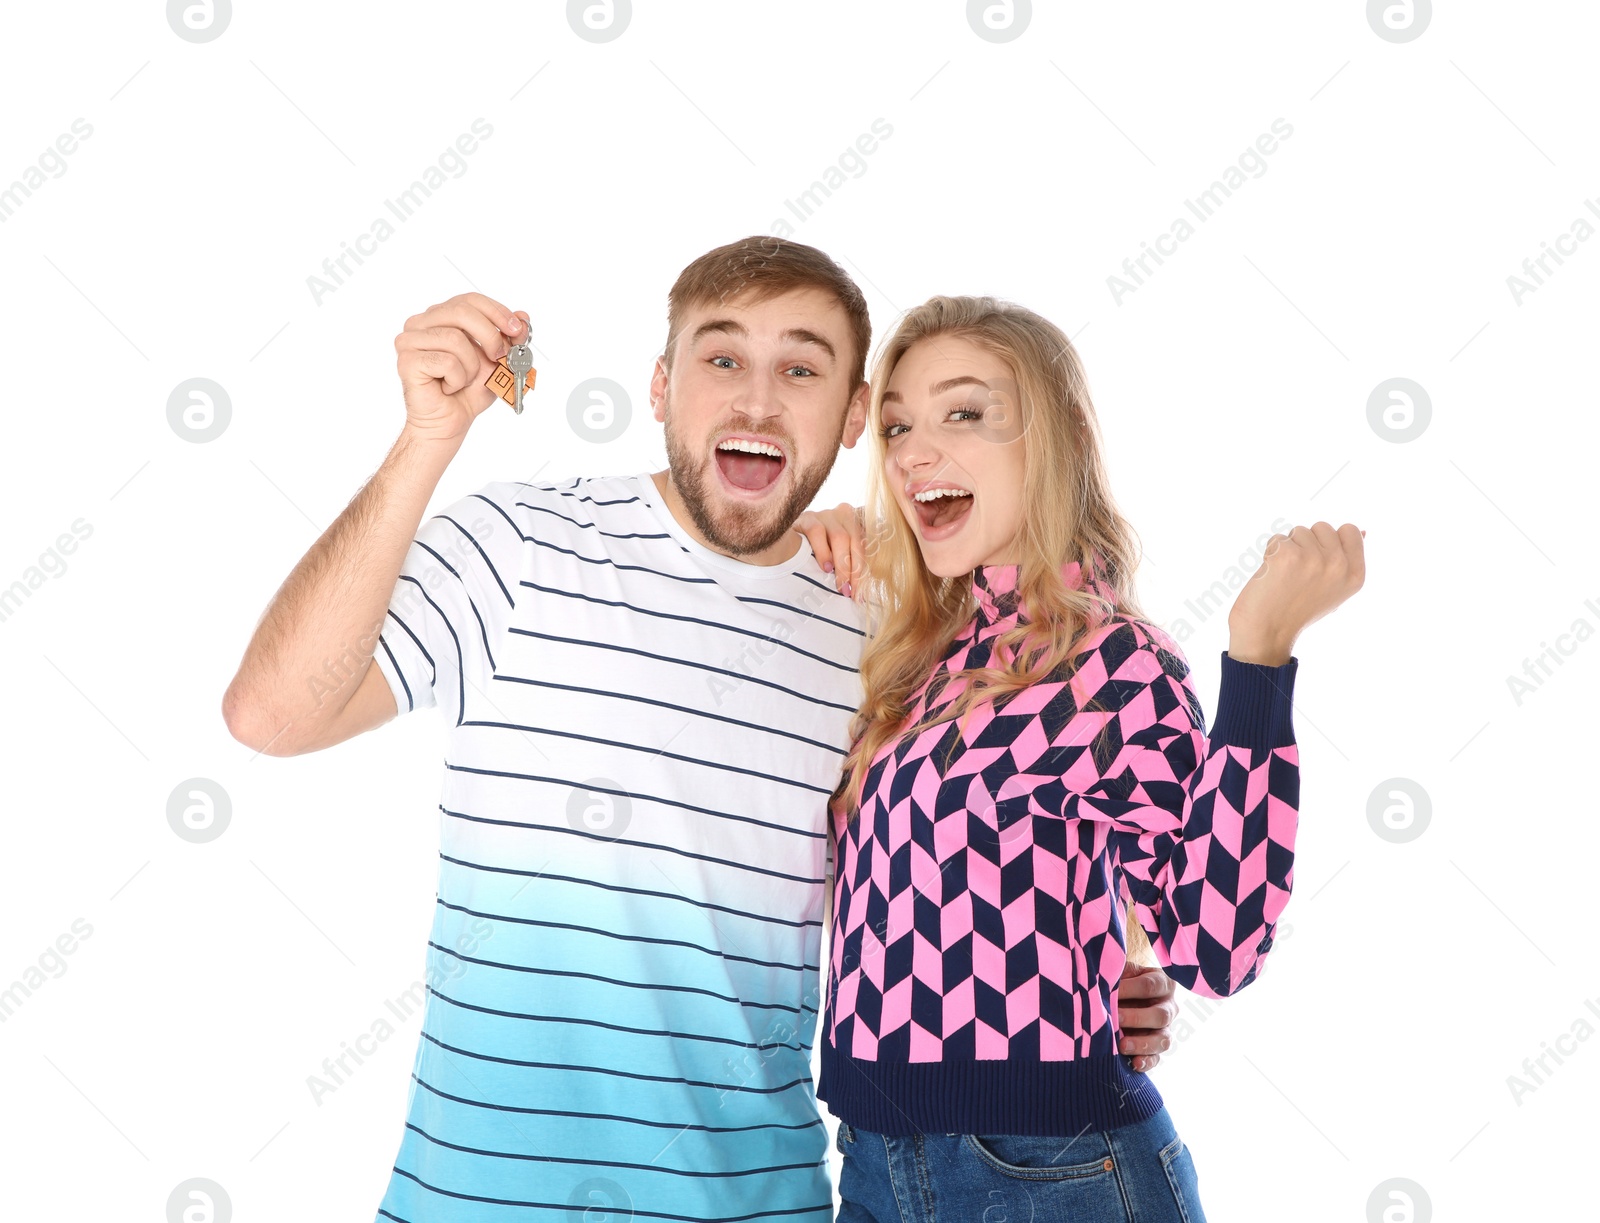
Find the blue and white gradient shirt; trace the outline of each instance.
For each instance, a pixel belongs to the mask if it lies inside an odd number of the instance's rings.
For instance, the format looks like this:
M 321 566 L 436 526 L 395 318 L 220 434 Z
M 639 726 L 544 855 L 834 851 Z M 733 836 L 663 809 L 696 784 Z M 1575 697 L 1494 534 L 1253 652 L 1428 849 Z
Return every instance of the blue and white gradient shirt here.
M 408 552 L 375 656 L 402 712 L 436 705 L 446 722 L 436 911 L 427 953 L 427 996 L 399 1153 L 377 1218 L 412 1223 L 563 1223 L 589 1209 L 641 1220 L 828 1220 L 832 1211 L 824 1135 L 809 1068 L 818 1012 L 827 797 L 837 783 L 860 690 L 861 616 L 818 566 L 808 544 L 783 565 L 754 566 L 711 552 L 686 535 L 646 475 L 537 483 L 493 482 L 424 521 Z

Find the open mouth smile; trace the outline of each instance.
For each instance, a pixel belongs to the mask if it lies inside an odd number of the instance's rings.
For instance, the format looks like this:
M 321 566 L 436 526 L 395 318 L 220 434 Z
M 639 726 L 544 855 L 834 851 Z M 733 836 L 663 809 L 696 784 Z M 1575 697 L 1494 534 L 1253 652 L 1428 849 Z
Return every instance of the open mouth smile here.
M 714 451 L 715 464 L 725 490 L 743 496 L 761 496 L 775 485 L 788 463 L 783 449 L 770 440 L 750 435 L 732 435 L 718 442 Z
M 975 498 L 971 490 L 944 481 L 930 481 L 920 486 L 912 485 L 907 487 L 915 513 L 919 535 L 926 541 L 934 542 L 948 538 L 961 529 L 971 512 Z

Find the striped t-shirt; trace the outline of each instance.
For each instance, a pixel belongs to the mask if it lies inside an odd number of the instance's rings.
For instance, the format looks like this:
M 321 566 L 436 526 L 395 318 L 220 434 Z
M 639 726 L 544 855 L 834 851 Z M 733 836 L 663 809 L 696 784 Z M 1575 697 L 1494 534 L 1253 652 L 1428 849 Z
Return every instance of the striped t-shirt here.
M 427 957 L 427 997 L 402 1141 L 378 1218 L 413 1223 L 577 1220 L 584 1211 L 666 1220 L 826 1219 L 832 1209 L 824 1137 L 809 1068 L 818 1010 L 827 797 L 837 783 L 860 690 L 861 617 L 853 601 L 838 595 L 805 542 L 789 563 L 756 567 L 697 544 L 672 517 L 649 475 L 537 483 L 493 482 L 424 521 L 404 563 L 375 656 L 402 712 L 435 704 L 447 719 L 437 902 Z

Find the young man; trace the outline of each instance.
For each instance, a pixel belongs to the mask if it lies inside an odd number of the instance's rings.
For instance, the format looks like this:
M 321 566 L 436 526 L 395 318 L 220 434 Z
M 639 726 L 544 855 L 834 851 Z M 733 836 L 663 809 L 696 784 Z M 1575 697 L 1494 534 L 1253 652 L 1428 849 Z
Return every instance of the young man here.
M 669 334 L 650 386 L 656 419 L 665 425 L 668 471 L 612 478 L 490 483 L 421 523 L 428 500 L 474 419 L 497 400 L 483 385 L 495 360 L 525 336 L 526 318 L 479 294 L 463 294 L 408 320 L 396 342 L 408 422 L 381 469 L 288 577 L 258 628 L 223 705 L 234 737 L 274 756 L 320 750 L 425 705 L 447 717 L 437 908 L 428 954 L 428 992 L 401 1147 L 378 1217 L 411 1223 L 522 1219 L 593 1207 L 642 1218 L 700 1220 L 821 1219 L 831 1211 L 825 1142 L 808 1066 L 822 989 L 818 976 L 827 850 L 825 808 L 846 751 L 863 629 L 856 605 L 835 591 L 794 523 L 865 423 L 868 314 L 859 288 L 821 251 L 772 238 L 751 238 L 711 251 L 685 268 L 669 295 Z M 1129 1055 L 1165 1049 L 1172 986 L 1160 973 L 1128 974 L 1121 1018 Z M 322 682 L 330 656 L 353 661 L 342 686 Z

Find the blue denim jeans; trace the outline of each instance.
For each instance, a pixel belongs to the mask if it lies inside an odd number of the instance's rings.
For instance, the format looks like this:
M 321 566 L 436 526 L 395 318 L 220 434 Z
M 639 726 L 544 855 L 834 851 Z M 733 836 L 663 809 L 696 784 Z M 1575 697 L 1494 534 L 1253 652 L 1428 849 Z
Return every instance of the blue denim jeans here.
M 1032 1219 L 1061 1223 L 1205 1223 L 1193 1160 L 1164 1107 L 1148 1120 L 1109 1131 L 1088 1129 L 1075 1137 L 951 1134 L 882 1135 L 839 1124 L 836 1145 L 844 1158 L 838 1187 L 840 1202 L 836 1223 L 1028 1223 Z

